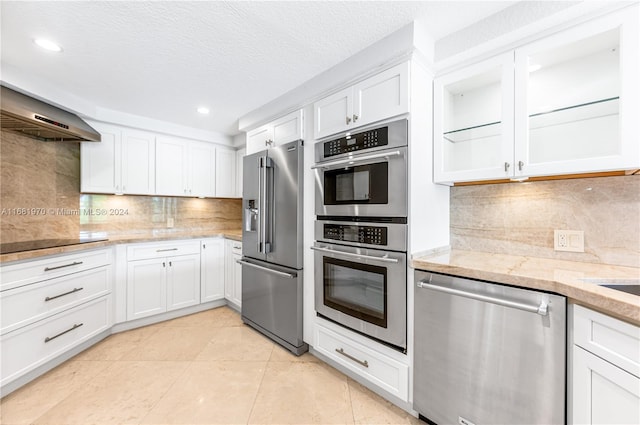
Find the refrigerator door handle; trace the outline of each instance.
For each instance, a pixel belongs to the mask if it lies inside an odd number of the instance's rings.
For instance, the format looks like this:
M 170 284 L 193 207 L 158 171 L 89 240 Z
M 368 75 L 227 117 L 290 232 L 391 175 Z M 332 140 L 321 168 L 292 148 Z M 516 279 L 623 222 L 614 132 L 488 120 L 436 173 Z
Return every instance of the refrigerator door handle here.
M 283 272 L 266 267 L 265 267 L 258 265 L 242 260 L 236 260 L 237 263 L 246 266 L 254 268 L 271 273 L 284 277 L 293 279 L 297 277 L 297 274 L 294 274 Z
M 265 216 L 263 239 L 264 254 L 272 252 L 272 240 L 274 232 L 274 218 L 275 214 L 274 189 L 274 174 L 273 161 L 270 157 L 266 156 L 264 166 L 264 208 Z
M 258 252 L 263 253 L 264 233 L 264 219 L 265 209 L 263 204 L 264 200 L 264 194 L 263 190 L 264 188 L 263 163 L 264 157 L 258 157 L 258 207 L 259 211 L 258 224 Z

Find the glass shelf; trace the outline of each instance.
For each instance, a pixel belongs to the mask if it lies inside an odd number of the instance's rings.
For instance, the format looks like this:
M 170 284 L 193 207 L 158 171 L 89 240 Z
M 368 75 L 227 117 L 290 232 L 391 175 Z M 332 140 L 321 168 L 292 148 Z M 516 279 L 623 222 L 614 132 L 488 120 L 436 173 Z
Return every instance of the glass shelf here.
M 529 116 L 529 129 L 536 129 L 598 118 L 618 114 L 619 112 L 619 97 L 611 97 L 613 98 L 602 99 L 590 102 L 538 113 Z
M 611 97 L 590 102 L 556 109 L 533 114 L 529 116 L 529 126 L 530 130 L 553 126 L 619 114 L 619 97 Z M 501 122 L 499 121 L 450 131 L 443 133 L 443 137 L 448 141 L 452 143 L 456 143 L 477 140 L 501 135 Z
M 501 134 L 501 122 L 499 121 L 466 128 L 454 130 L 443 133 L 443 137 L 448 141 L 452 143 L 464 142 L 467 141 L 480 139 L 497 136 Z

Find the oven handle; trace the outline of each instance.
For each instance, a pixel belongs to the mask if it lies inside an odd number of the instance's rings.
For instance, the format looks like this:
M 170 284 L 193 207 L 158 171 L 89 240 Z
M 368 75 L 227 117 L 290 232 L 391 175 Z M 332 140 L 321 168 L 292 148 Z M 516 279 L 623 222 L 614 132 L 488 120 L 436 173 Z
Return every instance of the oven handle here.
M 387 159 L 390 157 L 402 155 L 402 151 L 396 150 L 398 151 L 385 152 L 374 154 L 337 160 L 330 162 L 317 164 L 311 167 L 311 169 L 326 169 L 348 165 L 352 165 L 374 159 L 383 158 Z
M 422 280 L 417 283 L 417 287 L 422 288 L 429 289 L 457 296 L 465 297 L 471 299 L 490 303 L 498 305 L 517 309 L 545 316 L 548 314 L 548 303 L 542 300 L 539 305 L 531 305 L 495 297 L 469 292 L 447 287 L 444 287 L 432 284 L 425 280 Z
M 386 258 L 386 253 L 384 257 L 379 257 L 352 253 L 334 250 L 333 249 L 311 246 L 311 247 L 312 250 L 342 255 L 350 257 L 354 257 L 371 260 L 390 263 L 397 263 L 400 261 L 395 258 Z

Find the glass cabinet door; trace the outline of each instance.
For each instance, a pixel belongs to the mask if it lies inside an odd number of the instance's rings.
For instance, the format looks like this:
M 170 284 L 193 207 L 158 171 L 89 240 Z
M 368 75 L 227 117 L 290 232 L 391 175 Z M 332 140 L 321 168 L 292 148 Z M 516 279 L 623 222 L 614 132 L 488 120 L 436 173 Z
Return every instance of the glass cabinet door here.
M 638 166 L 637 131 L 634 143 L 628 144 L 627 140 L 633 132 L 624 121 L 632 110 L 636 110 L 633 120 L 637 121 L 637 83 L 628 77 L 638 80 L 637 65 L 637 23 L 635 28 L 620 14 L 579 26 L 516 50 L 516 66 L 515 113 L 516 119 L 515 176 L 563 174 L 624 169 L 628 166 Z M 627 39 L 631 31 L 636 31 L 636 42 Z
M 512 174 L 511 165 L 513 158 L 513 53 L 508 53 L 436 79 L 434 85 L 434 181 L 441 182 L 468 181 L 508 177 Z

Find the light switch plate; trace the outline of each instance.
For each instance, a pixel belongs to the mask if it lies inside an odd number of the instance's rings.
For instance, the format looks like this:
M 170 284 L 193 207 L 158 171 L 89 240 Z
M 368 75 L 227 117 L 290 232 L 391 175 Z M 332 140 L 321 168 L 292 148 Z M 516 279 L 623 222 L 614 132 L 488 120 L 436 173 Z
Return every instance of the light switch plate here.
M 584 252 L 584 231 L 578 230 L 554 230 L 554 250 L 557 251 L 580 252 Z

